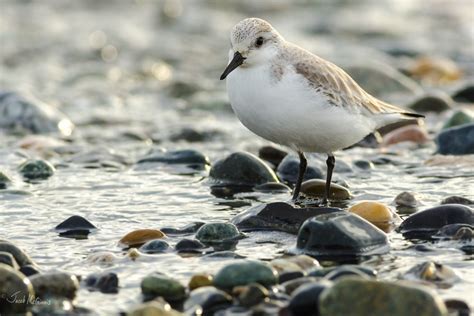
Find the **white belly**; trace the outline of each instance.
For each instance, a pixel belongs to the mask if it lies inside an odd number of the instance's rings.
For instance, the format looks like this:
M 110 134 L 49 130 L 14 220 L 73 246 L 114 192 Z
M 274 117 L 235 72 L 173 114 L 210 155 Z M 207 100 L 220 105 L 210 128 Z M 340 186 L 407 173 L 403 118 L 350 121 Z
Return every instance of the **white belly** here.
M 375 129 L 375 124 L 360 114 L 353 114 L 342 108 L 334 106 L 328 103 L 325 96 L 308 87 L 301 76 L 292 71 L 287 70 L 280 81 L 272 80 L 268 66 L 261 67 L 243 68 L 239 67 L 227 76 L 227 89 L 232 107 L 239 120 L 249 129 L 256 134 L 270 141 L 287 146 L 299 151 L 329 153 L 350 146 L 360 140 Z

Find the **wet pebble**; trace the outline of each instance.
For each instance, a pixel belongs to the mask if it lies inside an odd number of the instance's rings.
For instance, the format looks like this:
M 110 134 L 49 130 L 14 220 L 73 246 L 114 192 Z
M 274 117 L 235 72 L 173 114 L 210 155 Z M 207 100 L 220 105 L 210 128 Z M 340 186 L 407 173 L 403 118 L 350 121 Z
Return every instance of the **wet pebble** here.
M 220 185 L 247 186 L 251 187 L 269 182 L 279 182 L 274 172 L 259 158 L 247 152 L 235 152 L 226 157 L 215 162 L 210 171 L 209 177 L 216 182 L 214 185 Z
M 55 170 L 54 166 L 48 162 L 44 160 L 36 159 L 38 160 L 30 160 L 26 161 L 19 166 L 19 172 L 24 178 L 29 180 L 46 179 L 50 177 L 54 174 Z
M 192 252 L 201 249 L 205 248 L 206 246 L 198 240 L 190 239 L 182 239 L 175 245 L 175 249 L 179 252 Z
M 446 155 L 461 155 L 474 154 L 474 123 L 459 126 L 446 129 L 439 133 L 436 138 L 436 142 L 439 154 Z
M 280 165 L 281 161 L 289 154 L 285 151 L 280 149 L 273 146 L 264 146 L 259 149 L 258 153 L 258 157 L 264 160 L 269 162 L 276 168 Z
M 459 300 L 453 299 L 449 299 L 444 301 L 445 304 L 448 309 L 449 315 L 464 316 L 468 316 L 472 315 L 472 312 L 469 306 L 466 302 Z
M 378 148 L 382 142 L 383 140 L 381 134 L 377 131 L 369 134 L 357 143 L 349 147 L 345 149 L 347 149 L 355 147 L 370 148 Z
M 301 188 L 301 192 L 305 195 L 311 197 L 316 197 L 320 198 L 324 196 L 326 181 L 318 179 L 314 179 L 303 182 Z M 329 200 L 347 200 L 351 198 L 351 192 L 346 188 L 340 185 L 333 183 L 331 183 L 329 194 Z
M 240 260 L 225 266 L 218 271 L 214 278 L 214 285 L 218 288 L 225 290 L 232 290 L 235 286 L 246 285 L 253 283 L 257 283 L 266 286 L 270 286 L 276 284 L 278 280 L 278 273 L 268 264 L 263 262 L 251 260 Z
M 177 280 L 171 277 L 159 272 L 155 272 L 145 277 L 141 282 L 141 287 L 142 293 L 144 297 L 147 301 L 161 296 L 167 301 L 171 302 L 183 300 L 186 296 L 186 290 L 184 286 Z
M 309 256 L 305 255 L 296 255 L 298 256 L 293 256 L 282 258 L 273 259 L 273 260 L 269 262 L 270 264 L 279 274 L 287 272 L 299 272 L 297 271 L 303 272 L 318 268 L 320 267 L 319 262 L 315 259 Z
M 34 297 L 35 293 L 29 280 L 21 273 L 9 266 L 3 263 L 0 263 L 0 314 L 4 315 L 15 314 L 22 315 L 26 313 L 28 308 L 28 301 L 30 297 Z M 17 296 L 19 299 L 26 298 L 25 302 L 12 303 L 11 298 Z
M 238 286 L 234 288 L 232 292 L 233 296 L 237 297 L 237 299 L 240 305 L 246 307 L 251 307 L 259 304 L 269 297 L 270 293 L 266 288 L 261 285 L 257 283 L 253 283 L 245 286 Z
M 201 287 L 191 292 L 189 297 L 184 304 L 184 309 L 187 314 L 196 315 L 213 315 L 217 312 L 224 309 L 229 308 L 232 304 L 232 297 L 223 291 L 211 286 L 204 286 L 206 287 Z M 200 313 L 196 312 L 200 310 Z
M 351 273 L 356 270 L 363 274 L 367 277 L 372 278 L 377 278 L 377 271 L 374 269 L 368 266 L 353 264 L 345 264 L 339 266 L 322 268 L 320 269 L 315 269 L 309 272 L 308 275 L 314 277 L 319 277 L 317 278 L 325 277 L 327 280 L 326 276 L 334 272 L 333 276 L 327 278 L 332 278 L 340 273 L 340 274 L 344 275 L 346 271 L 350 271 Z M 358 272 L 354 273 L 360 276 Z
M 79 288 L 79 282 L 76 276 L 68 273 L 58 272 L 52 272 L 50 273 L 36 274 L 30 277 L 30 280 L 33 286 L 36 296 L 43 299 L 46 299 L 50 297 L 62 298 L 66 298 L 70 300 L 74 299 Z
M 18 265 L 21 267 L 28 265 L 35 265 L 31 258 L 21 249 L 12 243 L 6 240 L 0 240 L 0 251 L 3 252 L 10 253 L 14 258 Z
M 282 183 L 276 182 L 268 182 L 254 187 L 254 190 L 258 192 L 269 193 L 282 193 L 291 192 L 291 188 L 286 185 Z
M 162 232 L 168 235 L 176 235 L 191 234 L 196 233 L 199 228 L 205 224 L 204 222 L 195 222 L 184 226 L 180 228 L 164 227 L 160 229 Z
M 417 206 L 418 202 L 414 194 L 410 192 L 405 192 L 402 192 L 395 197 L 394 202 L 397 206 L 408 207 L 413 208 Z
M 442 227 L 436 234 L 432 235 L 432 239 L 451 240 L 463 240 L 465 241 L 474 239 L 474 226 L 466 224 L 451 224 Z
M 334 212 L 313 217 L 305 221 L 299 230 L 296 247 L 296 251 L 304 253 L 317 258 L 329 258 L 336 260 L 351 257 L 356 257 L 373 253 L 384 253 L 389 250 L 388 239 L 385 233 L 370 223 L 360 217 L 347 212 Z
M 310 217 L 330 212 L 336 212 L 342 209 L 326 207 L 317 207 L 298 208 L 284 202 L 276 202 L 272 203 L 257 205 L 250 208 L 231 219 L 231 222 L 244 231 L 265 230 L 274 230 L 287 232 L 293 234 L 297 234 L 300 227 L 303 222 Z
M 418 264 L 411 268 L 403 274 L 402 278 L 406 280 L 415 281 L 421 281 L 430 283 L 435 285 L 440 288 L 446 289 L 451 287 L 457 282 L 461 280 L 457 275 L 452 268 L 437 262 L 430 261 L 426 261 Z
M 422 97 L 418 99 L 407 107 L 414 111 L 423 113 L 428 112 L 434 112 L 439 113 L 447 110 L 453 107 L 453 100 L 449 96 L 442 94 L 435 95 L 427 95 Z
M 227 223 L 221 222 L 219 223 L 208 223 L 204 225 L 198 230 L 196 234 L 196 238 L 204 244 L 221 243 L 232 241 L 234 241 L 242 237 L 242 236 L 237 227 L 231 223 Z
M 358 159 L 360 160 L 356 160 L 352 163 L 358 168 L 364 170 L 369 170 L 374 168 L 374 164 L 370 161 L 362 159 Z
M 88 234 L 98 228 L 93 224 L 83 217 L 77 215 L 73 215 L 65 220 L 61 223 L 56 226 L 55 230 L 60 233 L 58 234 L 63 237 L 68 237 L 72 238 L 81 239 L 87 238 Z
M 19 270 L 20 267 L 19 266 L 12 254 L 8 253 L 9 252 L 0 251 L 0 263 L 5 264 L 11 267 L 16 270 Z
M 294 184 L 297 180 L 299 169 L 299 158 L 293 155 L 287 155 L 281 162 L 278 167 L 277 170 L 278 177 L 283 181 L 287 183 Z M 309 160 L 307 168 L 305 173 L 304 180 L 317 179 L 323 179 L 324 177 L 322 172 L 317 165 L 314 164 L 312 160 Z
M 331 286 L 332 286 L 332 282 L 325 280 L 321 280 L 321 281 L 304 284 L 297 288 L 292 294 L 290 302 L 288 307 L 291 312 L 295 315 L 310 315 L 319 316 L 319 299 L 322 292 Z
M 410 238 L 431 239 L 431 236 L 444 226 L 450 224 L 463 224 L 474 225 L 474 212 L 470 207 L 457 204 L 447 204 L 445 205 L 438 206 L 421 211 L 414 214 L 405 219 L 397 229 L 398 231 L 402 233 L 405 238 Z
M 351 206 L 348 211 L 358 215 L 385 231 L 386 226 L 394 221 L 396 217 L 393 211 L 386 205 L 382 203 L 375 201 L 361 201 Z
M 198 151 L 191 149 L 187 150 L 177 150 L 173 151 L 153 150 L 146 156 L 138 160 L 138 164 L 149 163 L 153 163 L 176 164 L 185 165 L 190 168 L 199 170 L 204 168 L 210 165 L 210 161 L 208 157 Z
M 474 205 L 474 201 L 464 197 L 458 196 L 450 196 L 442 200 L 440 204 L 455 204 L 470 205 Z
M 119 244 L 122 246 L 126 246 L 130 247 L 135 246 L 140 246 L 144 244 L 148 241 L 155 239 L 165 238 L 167 236 L 159 230 L 155 229 L 138 229 L 130 232 L 120 239 Z
M 144 303 L 136 307 L 130 311 L 125 315 L 129 316 L 182 316 L 183 314 L 171 308 L 170 305 L 161 299 L 156 299 L 151 301 Z
M 473 123 L 474 121 L 474 116 L 468 112 L 463 110 L 459 110 L 455 112 L 454 112 L 443 125 L 443 129 L 445 129 L 465 124 Z
M 163 253 L 167 251 L 170 247 L 168 243 L 166 241 L 159 239 L 154 239 L 148 241 L 139 248 L 140 251 L 144 253 L 152 254 L 159 253 Z
M 97 290 L 103 293 L 118 293 L 119 289 L 119 279 L 116 273 L 110 272 L 105 272 L 98 274 L 92 274 L 87 277 L 84 281 L 85 285 L 91 290 Z
M 199 142 L 209 141 L 219 135 L 219 131 L 200 131 L 193 128 L 183 128 L 182 130 L 175 134 L 171 135 L 170 140 L 176 142 L 176 141 Z
M 445 316 L 447 312 L 445 305 L 437 293 L 427 288 L 412 285 L 408 285 L 392 282 L 386 282 L 362 279 L 363 278 L 344 278 L 327 289 L 320 295 L 320 316 L 348 315 L 358 316 L 373 315 L 386 315 L 399 316 L 412 315 L 414 310 L 418 316 Z
M 213 278 L 212 275 L 206 274 L 196 274 L 191 277 L 191 278 L 188 284 L 188 288 L 191 290 L 194 290 L 200 287 L 208 286 L 212 286 L 213 282 Z
M 421 127 L 417 125 L 408 125 L 392 131 L 386 134 L 383 139 L 383 145 L 388 146 L 402 142 L 411 142 L 417 144 L 423 144 L 429 141 L 429 137 L 426 131 Z
M 32 97 L 26 97 L 13 92 L 0 91 L 0 117 L 0 128 L 10 132 L 21 132 L 41 134 L 42 133 L 59 133 L 64 136 L 68 136 L 72 134 L 74 127 L 73 123 L 62 113 L 57 109 L 38 100 Z
M 2 189 L 6 189 L 7 187 L 11 182 L 11 180 L 4 172 L 0 170 L 0 190 Z
M 344 265 L 346 266 L 341 266 L 334 269 L 326 274 L 324 278 L 327 280 L 335 282 L 343 278 L 349 277 L 354 278 L 352 277 L 366 278 L 364 279 L 370 278 L 368 274 L 353 266 L 349 265 Z
M 457 102 L 462 102 L 473 103 L 474 101 L 474 87 L 473 85 L 469 85 L 465 87 L 464 87 L 457 91 L 452 95 L 452 98 Z

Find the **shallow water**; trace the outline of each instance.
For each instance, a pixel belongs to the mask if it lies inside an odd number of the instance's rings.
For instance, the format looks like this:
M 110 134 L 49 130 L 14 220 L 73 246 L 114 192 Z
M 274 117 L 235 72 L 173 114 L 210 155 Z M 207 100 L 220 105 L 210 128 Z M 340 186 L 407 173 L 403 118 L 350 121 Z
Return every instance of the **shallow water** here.
M 123 1 L 119 3 L 88 1 L 65 3 L 58 1 L 42 3 L 3 0 L 0 15 L 1 42 L 0 89 L 31 92 L 65 112 L 77 126 L 72 144 L 80 152 L 108 147 L 132 162 L 155 146 L 171 149 L 194 148 L 209 156 L 212 162 L 232 151 L 245 150 L 256 153 L 259 147 L 267 143 L 248 132 L 231 113 L 224 94 L 225 85 L 217 79 L 227 60 L 227 34 L 232 25 L 245 16 L 256 15 L 270 19 L 285 36 L 327 58 L 344 63 L 351 59 L 378 61 L 398 66 L 405 60 L 382 53 L 396 48 L 449 57 L 462 67 L 468 80 L 474 73 L 472 42 L 472 3 L 468 1 L 434 1 L 437 5 L 425 5 L 423 1 L 368 1 L 356 4 L 325 1 L 296 1 L 297 5 L 289 6 L 284 0 L 259 5 L 251 1 L 220 2 L 214 1 L 182 1 L 182 9 L 170 7 L 170 1 Z M 288 194 L 245 193 L 228 200 L 211 196 L 206 170 L 183 176 L 183 170 L 164 166 L 141 168 L 133 164 L 115 168 L 85 168 L 85 164 L 66 155 L 55 154 L 48 159 L 57 166 L 57 173 L 48 180 L 33 184 L 26 183 L 16 174 L 16 167 L 23 161 L 22 155 L 34 156 L 39 153 L 18 149 L 19 136 L 0 135 L 0 167 L 15 179 L 11 190 L 0 191 L 0 238 L 7 238 L 26 250 L 43 270 L 63 270 L 84 276 L 97 271 L 115 271 L 120 279 L 120 292 L 116 295 L 91 292 L 82 288 L 78 293 L 77 304 L 104 314 L 127 310 L 141 301 L 139 283 L 145 275 L 155 270 L 172 274 L 184 282 L 197 272 L 213 272 L 234 259 L 197 257 L 183 258 L 173 253 L 143 256 L 132 262 L 116 244 L 127 232 L 140 228 L 180 227 L 195 221 L 225 221 L 254 204 L 290 199 Z M 474 172 L 466 167 L 427 166 L 422 163 L 433 155 L 436 145 L 430 143 L 423 147 L 401 145 L 391 148 L 388 153 L 398 164 L 377 165 L 374 170 L 337 173 L 334 178 L 346 181 L 355 197 L 351 202 L 369 199 L 391 204 L 395 196 L 403 191 L 415 191 L 422 209 L 439 204 L 442 199 L 451 195 L 473 196 Z M 392 249 L 389 254 L 368 258 L 365 263 L 376 268 L 382 279 L 393 279 L 420 261 L 434 260 L 452 267 L 462 280 L 449 290 L 439 290 L 442 296 L 471 301 L 474 288 L 473 256 L 462 253 L 456 243 L 429 244 L 435 251 L 421 252 L 409 248 L 414 244 L 392 231 L 389 235 Z M 273 232 L 253 232 L 237 244 L 235 253 L 255 259 L 270 259 L 280 256 L 295 244 L 295 236 Z M 85 240 L 60 238 L 52 228 L 71 215 L 83 215 L 100 229 Z M 218 133 L 209 141 L 194 143 L 170 141 L 170 137 L 184 126 Z M 386 153 L 378 149 L 355 148 L 337 154 L 336 158 L 349 163 L 360 158 L 370 159 Z M 170 98 L 170 87 L 177 79 L 196 84 L 198 92 L 191 97 Z M 120 259 L 109 266 L 86 262 L 88 254 L 101 251 L 113 251 Z M 426 119 L 428 130 L 437 131 L 444 116 L 430 116 Z M 124 131 L 148 136 L 144 141 L 124 136 Z M 169 241 L 173 246 L 180 238 L 170 236 Z M 452 86 L 439 88 L 448 91 Z

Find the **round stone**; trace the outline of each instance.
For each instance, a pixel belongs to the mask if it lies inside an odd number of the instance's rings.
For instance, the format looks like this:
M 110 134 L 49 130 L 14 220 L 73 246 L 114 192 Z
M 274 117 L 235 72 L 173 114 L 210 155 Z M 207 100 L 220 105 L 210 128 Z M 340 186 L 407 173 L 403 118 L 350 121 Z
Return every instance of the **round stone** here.
M 185 252 L 189 251 L 192 252 L 201 249 L 205 248 L 206 246 L 198 240 L 190 239 L 185 238 L 181 240 L 175 245 L 175 249 L 179 252 Z
M 278 167 L 278 166 L 281 162 L 288 154 L 287 152 L 273 146 L 264 146 L 260 148 L 258 153 L 258 157 L 273 164 L 273 166 Z
M 209 158 L 203 154 L 195 150 L 192 149 L 186 150 L 166 151 L 160 150 L 153 150 L 146 156 L 138 160 L 138 164 L 147 163 L 154 163 L 177 164 L 186 165 L 191 168 L 198 169 L 202 169 L 210 165 Z
M 303 182 L 301 188 L 301 192 L 305 195 L 311 197 L 318 197 L 320 198 L 324 196 L 326 181 L 318 179 L 314 179 Z M 330 190 L 329 199 L 334 200 L 346 200 L 351 198 L 351 194 L 348 189 L 340 185 L 331 182 Z
M 55 168 L 48 162 L 44 160 L 36 159 L 38 160 L 29 160 L 25 162 L 19 166 L 19 171 L 21 175 L 25 178 L 29 180 L 46 179 L 52 176 L 55 172 Z
M 411 207 L 412 208 L 417 206 L 418 202 L 414 194 L 410 192 L 402 192 L 395 197 L 394 201 L 397 206 L 407 207 Z
M 212 286 L 213 282 L 213 278 L 211 275 L 207 274 L 195 274 L 197 275 L 193 275 L 188 284 L 189 289 L 192 290 L 196 289 L 200 287 L 208 286 Z
M 474 122 L 474 116 L 472 115 L 468 112 L 461 110 L 454 112 L 443 125 L 443 129 L 445 129 L 465 124 L 472 123 Z
M 77 290 L 79 289 L 79 282 L 76 276 L 67 273 L 57 272 L 52 272 L 54 273 L 36 274 L 30 277 L 31 282 L 35 291 L 36 296 L 45 299 L 49 297 L 66 298 L 72 300 L 75 298 Z
M 187 315 L 215 315 L 219 311 L 227 308 L 232 305 L 232 297 L 223 291 L 211 286 L 205 286 L 194 290 L 191 292 L 189 297 L 184 304 L 184 309 Z
M 474 87 L 473 85 L 469 85 L 455 92 L 452 97 L 456 102 L 462 102 L 473 103 L 474 101 Z
M 136 246 L 140 246 L 144 244 L 148 241 L 155 239 L 165 238 L 167 236 L 159 230 L 155 229 L 139 229 L 131 232 L 122 237 L 119 242 L 120 245 L 129 247 Z
M 349 212 L 351 212 L 360 216 L 370 222 L 374 224 L 381 224 L 391 222 L 393 219 L 393 213 L 388 206 L 382 203 L 374 201 L 362 201 L 353 205 L 349 208 Z
M 6 264 L 0 263 L 0 314 L 10 315 L 11 314 L 26 314 L 31 299 L 34 299 L 35 293 L 31 284 L 27 277 Z
M 282 183 L 276 182 L 268 182 L 270 183 L 266 183 L 259 185 L 255 186 L 254 189 L 256 191 L 266 193 L 283 193 L 290 192 L 291 190 L 288 186 Z
M 241 306 L 247 307 L 251 307 L 259 304 L 269 297 L 269 292 L 266 288 L 259 284 L 255 283 L 245 286 L 238 286 L 234 288 L 232 292 L 233 296 L 236 296 Z
M 154 239 L 147 242 L 143 245 L 140 247 L 140 251 L 144 253 L 152 254 L 157 253 L 161 253 L 165 252 L 170 248 L 169 244 L 165 241 L 160 239 Z
M 117 274 L 112 272 L 106 272 L 99 274 L 94 274 L 90 275 L 86 278 L 84 282 L 90 290 L 97 290 L 103 293 L 118 293 L 119 281 Z
M 435 140 L 437 145 L 437 150 L 439 154 L 446 155 L 463 155 L 474 154 L 474 123 L 471 123 L 449 128 L 448 128 L 440 132 L 437 136 Z
M 246 285 L 253 283 L 257 283 L 264 286 L 268 286 L 276 284 L 278 280 L 278 275 L 275 269 L 274 269 L 268 264 L 263 262 L 250 260 L 239 260 L 239 261 L 228 265 L 220 269 L 214 278 L 214 285 L 220 289 L 229 290 L 233 289 L 235 286 Z
M 293 314 L 294 315 L 319 315 L 319 298 L 322 292 L 331 286 L 332 286 L 332 282 L 325 280 L 304 284 L 297 288 L 293 293 L 288 307 Z
M 449 109 L 453 106 L 453 100 L 449 96 L 442 94 L 436 95 L 428 95 L 420 98 L 407 107 L 417 112 L 434 112 L 439 113 L 445 111 Z
M 167 301 L 173 302 L 174 301 L 179 301 L 183 300 L 186 296 L 186 290 L 184 286 L 177 280 L 159 272 L 155 272 L 147 276 L 142 280 L 141 285 L 142 294 L 143 294 L 146 300 L 151 300 L 157 297 L 161 296 Z
M 240 238 L 241 234 L 238 229 L 234 224 L 221 222 L 222 223 L 208 223 L 199 228 L 196 234 L 196 239 L 204 243 L 219 243 L 229 241 L 234 241 Z
M 11 179 L 3 172 L 0 169 L 0 189 L 6 189 L 9 184 L 11 183 Z
M 0 240 L 0 251 L 10 253 L 14 258 L 20 267 L 27 265 L 34 265 L 34 263 L 30 257 L 21 249 L 12 243 L 6 240 Z
M 296 183 L 298 175 L 300 162 L 298 157 L 296 157 L 293 155 L 287 155 L 281 162 L 278 167 L 277 170 L 278 177 L 284 182 L 292 184 Z M 307 168 L 304 176 L 304 180 L 317 179 L 323 179 L 324 177 L 322 171 L 318 167 L 312 160 L 309 160 Z

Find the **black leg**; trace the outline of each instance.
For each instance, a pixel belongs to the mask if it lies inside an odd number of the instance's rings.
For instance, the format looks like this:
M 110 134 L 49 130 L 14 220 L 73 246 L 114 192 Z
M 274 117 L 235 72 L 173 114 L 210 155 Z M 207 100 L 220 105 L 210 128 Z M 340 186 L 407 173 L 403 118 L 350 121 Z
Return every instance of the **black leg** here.
M 327 174 L 325 190 L 324 198 L 323 199 L 322 204 L 327 205 L 328 203 L 328 199 L 330 195 L 330 188 L 333 170 L 335 165 L 335 157 L 332 155 L 328 155 L 328 157 L 326 161 L 327 167 Z
M 293 199 L 292 197 L 293 202 L 296 202 L 301 188 L 301 184 L 304 178 L 304 176 L 307 166 L 307 161 L 305 156 L 303 152 L 298 152 L 299 158 L 300 159 L 299 170 L 297 181 L 295 185 L 293 195 Z

